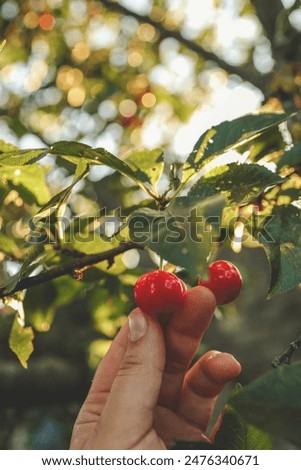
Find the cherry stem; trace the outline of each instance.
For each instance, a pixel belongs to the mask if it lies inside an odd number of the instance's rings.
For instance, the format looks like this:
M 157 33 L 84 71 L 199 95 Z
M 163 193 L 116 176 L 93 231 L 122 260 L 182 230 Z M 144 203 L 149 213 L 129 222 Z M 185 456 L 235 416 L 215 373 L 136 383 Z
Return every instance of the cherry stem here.
M 162 256 L 160 256 L 159 267 L 160 270 L 163 270 L 163 260 Z

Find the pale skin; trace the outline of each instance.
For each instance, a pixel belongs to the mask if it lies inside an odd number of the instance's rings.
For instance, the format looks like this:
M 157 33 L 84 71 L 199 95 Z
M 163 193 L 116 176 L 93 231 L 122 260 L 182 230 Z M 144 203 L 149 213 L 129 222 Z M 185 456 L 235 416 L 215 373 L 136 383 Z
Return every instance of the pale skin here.
M 147 316 L 137 308 L 130 313 L 129 320 L 115 338 L 108 352 L 98 366 L 89 393 L 75 422 L 70 449 L 117 449 L 121 450 L 136 449 L 147 450 L 168 449 L 175 440 L 204 441 L 211 442 L 223 416 L 218 419 L 211 436 L 205 435 L 218 396 L 225 386 L 240 374 L 241 367 L 231 354 L 215 351 L 208 351 L 191 366 L 201 340 L 211 321 L 216 305 L 214 296 L 208 288 L 197 286 L 188 291 L 183 309 L 160 321 L 156 318 Z

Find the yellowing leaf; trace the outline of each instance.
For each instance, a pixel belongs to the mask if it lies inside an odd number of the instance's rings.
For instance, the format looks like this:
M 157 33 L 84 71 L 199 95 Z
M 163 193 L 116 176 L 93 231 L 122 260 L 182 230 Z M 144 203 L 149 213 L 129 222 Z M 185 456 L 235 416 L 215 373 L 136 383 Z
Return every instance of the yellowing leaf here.
M 11 330 L 9 340 L 9 346 L 12 351 L 16 354 L 21 364 L 25 368 L 27 368 L 27 362 L 34 349 L 33 343 L 34 335 L 32 328 L 28 327 L 22 326 L 22 322 L 19 321 L 19 314 L 17 313 L 14 320 Z

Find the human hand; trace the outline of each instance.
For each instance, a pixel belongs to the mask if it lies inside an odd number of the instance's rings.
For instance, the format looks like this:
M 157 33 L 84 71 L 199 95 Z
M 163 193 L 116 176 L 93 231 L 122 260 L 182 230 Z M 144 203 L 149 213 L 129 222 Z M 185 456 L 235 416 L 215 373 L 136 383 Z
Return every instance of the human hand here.
M 119 332 L 106 355 L 100 363 L 96 372 L 89 392 L 76 421 L 71 441 L 70 449 L 141 449 L 148 450 L 169 448 L 175 440 L 210 441 L 205 433 L 213 411 L 217 397 L 227 383 L 239 375 L 241 369 L 239 364 L 230 354 L 211 351 L 205 354 L 189 369 L 204 334 L 210 323 L 216 305 L 214 296 L 209 289 L 202 287 L 195 287 L 188 291 L 183 309 L 170 317 L 165 325 L 161 325 L 157 318 L 144 315 L 138 308 L 130 313 L 128 322 Z

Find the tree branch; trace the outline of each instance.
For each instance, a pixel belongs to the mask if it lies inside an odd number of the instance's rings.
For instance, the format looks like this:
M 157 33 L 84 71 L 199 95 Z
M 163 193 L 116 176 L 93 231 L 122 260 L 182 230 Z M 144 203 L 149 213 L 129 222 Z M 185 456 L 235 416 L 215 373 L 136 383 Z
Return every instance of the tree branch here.
M 132 242 L 120 244 L 118 247 L 99 253 L 87 255 L 84 255 L 79 258 L 72 260 L 72 262 L 61 265 L 39 274 L 35 276 L 31 276 L 20 280 L 10 292 L 6 292 L 6 288 L 2 287 L 0 290 L 0 298 L 6 297 L 23 290 L 49 281 L 67 274 L 72 274 L 74 271 L 83 269 L 89 266 L 91 266 L 103 261 L 107 261 L 111 263 L 115 256 L 121 254 L 134 248 L 138 249 L 142 249 L 142 247 Z
M 280 13 L 284 8 L 281 0 L 250 0 L 256 10 L 257 16 L 260 21 L 269 41 L 271 42 L 272 50 L 274 50 L 277 23 L 277 19 Z
M 290 344 L 286 351 L 285 351 L 279 356 L 274 359 L 271 364 L 273 368 L 277 368 L 281 363 L 290 364 L 292 355 L 301 345 L 301 334 L 298 338 L 291 343 Z
M 214 62 L 221 68 L 230 74 L 234 74 L 246 81 L 257 87 L 264 92 L 265 87 L 267 80 L 267 76 L 261 74 L 250 64 L 238 67 L 230 64 L 212 52 L 208 51 L 196 43 L 182 36 L 180 32 L 166 29 L 160 22 L 154 20 L 150 17 L 146 15 L 142 15 L 130 10 L 116 2 L 113 2 L 109 0 L 100 0 L 101 3 L 107 8 L 113 11 L 116 11 L 122 14 L 134 17 L 140 22 L 152 25 L 159 33 L 162 38 L 174 38 L 188 49 L 203 57 L 205 60 Z

